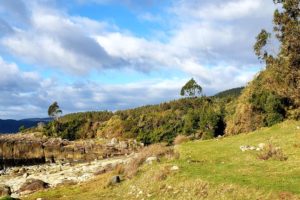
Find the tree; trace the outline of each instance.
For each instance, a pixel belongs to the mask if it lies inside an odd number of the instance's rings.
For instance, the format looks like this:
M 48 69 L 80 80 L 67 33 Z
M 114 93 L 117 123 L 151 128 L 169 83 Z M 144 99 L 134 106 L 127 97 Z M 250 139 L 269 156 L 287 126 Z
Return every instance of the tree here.
M 274 57 L 270 56 L 270 53 L 265 50 L 265 46 L 272 35 L 263 29 L 257 37 L 256 43 L 254 46 L 254 50 L 257 56 L 261 59 L 265 60 L 268 68 L 272 67 L 273 73 L 273 87 L 276 88 L 278 94 L 282 96 L 288 97 L 290 101 L 294 104 L 294 107 L 300 107 L 300 95 L 299 91 L 300 87 L 300 0 L 272 0 L 276 4 L 281 4 L 280 9 L 276 9 L 274 13 L 273 20 L 274 25 L 273 30 L 275 36 L 278 40 L 280 45 L 278 54 Z M 279 85 L 275 86 L 276 82 Z
M 266 60 L 268 57 L 268 53 L 266 49 L 262 49 L 268 44 L 268 40 L 270 39 L 271 35 L 272 34 L 268 33 L 264 28 L 258 35 L 256 38 L 256 42 L 254 46 L 254 50 L 256 55 L 257 55 L 259 59 Z
M 187 82 L 182 88 L 180 94 L 181 96 L 185 96 L 194 97 L 201 94 L 202 92 L 202 87 L 199 85 L 198 85 L 196 81 L 193 78 Z
M 19 127 L 19 132 L 22 132 L 26 129 L 24 125 L 23 125 Z
M 57 119 L 60 114 L 62 114 L 62 111 L 59 106 L 57 102 L 55 102 L 51 104 L 48 109 L 48 115 L 53 118 L 56 119 Z

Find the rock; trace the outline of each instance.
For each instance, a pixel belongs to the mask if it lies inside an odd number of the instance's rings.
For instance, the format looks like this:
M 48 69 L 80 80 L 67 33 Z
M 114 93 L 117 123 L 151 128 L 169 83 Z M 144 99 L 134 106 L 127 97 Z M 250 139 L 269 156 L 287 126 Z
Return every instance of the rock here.
M 43 198 L 38 198 L 35 200 L 43 200 Z
M 26 193 L 30 193 L 40 190 L 45 189 L 49 187 L 49 184 L 41 180 L 35 179 L 27 179 L 25 183 L 20 187 L 19 192 L 25 193 L 28 194 Z
M 170 170 L 172 171 L 176 171 L 179 170 L 179 167 L 175 165 L 173 166 L 172 166 Z
M 299 130 L 300 130 L 300 126 L 295 127 Z
M 157 157 L 153 156 L 154 157 L 148 157 L 145 162 L 148 164 L 152 164 L 154 161 L 158 161 Z
M 118 144 L 118 139 L 114 138 L 112 138 L 110 142 L 110 145 L 114 146 Z
M 0 197 L 6 196 L 10 196 L 11 194 L 11 188 L 9 186 L 5 185 L 2 185 L 1 183 L 0 188 Z
M 128 147 L 128 143 L 125 141 L 121 141 L 119 144 L 119 148 L 123 149 L 127 149 Z
M 3 169 L 4 170 L 0 170 L 0 176 L 3 175 L 5 175 L 5 170 Z
M 240 146 L 240 150 L 244 152 L 245 151 L 248 149 L 247 146 Z
M 249 150 L 256 150 L 256 147 L 255 146 L 251 146 L 250 145 Z
M 23 174 L 23 177 L 26 178 L 29 176 L 29 172 L 28 174 L 27 172 Z
M 116 175 L 117 176 L 113 176 L 110 181 L 111 184 L 116 184 L 121 182 L 120 176 Z
M 240 150 L 244 152 L 244 151 L 253 150 L 257 150 L 257 147 L 253 146 L 245 145 L 244 146 L 240 146 Z
M 265 145 L 265 143 L 260 143 L 259 145 L 258 143 L 258 148 L 262 149 L 260 150 L 264 149 Z

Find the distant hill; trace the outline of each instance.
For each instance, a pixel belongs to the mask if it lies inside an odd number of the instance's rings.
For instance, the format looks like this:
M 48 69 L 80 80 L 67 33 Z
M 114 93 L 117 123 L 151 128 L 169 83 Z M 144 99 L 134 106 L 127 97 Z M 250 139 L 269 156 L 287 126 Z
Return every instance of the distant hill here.
M 40 122 L 48 122 L 52 120 L 49 118 L 31 118 L 31 119 L 13 120 L 14 119 L 2 120 L 0 118 L 0 134 L 7 133 L 16 133 L 18 132 L 20 127 L 23 126 L 26 128 L 29 128 L 35 126 Z
M 232 96 L 230 97 L 236 97 L 240 96 L 241 93 L 244 88 L 245 87 L 237 87 L 239 88 L 235 88 L 223 91 L 218 93 L 214 95 L 214 97 L 221 98 Z

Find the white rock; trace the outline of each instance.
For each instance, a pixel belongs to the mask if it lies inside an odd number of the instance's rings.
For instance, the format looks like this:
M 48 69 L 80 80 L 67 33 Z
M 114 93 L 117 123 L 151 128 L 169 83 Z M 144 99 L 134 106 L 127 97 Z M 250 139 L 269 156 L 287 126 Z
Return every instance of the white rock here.
M 157 157 L 153 156 L 154 157 L 148 157 L 145 162 L 148 164 L 152 164 L 153 162 L 158 160 Z
M 175 171 L 179 170 L 179 167 L 175 165 L 171 167 L 171 171 Z
M 247 147 L 245 146 L 240 146 L 240 150 L 244 152 L 245 151 L 247 150 Z
M 255 146 L 251 146 L 250 145 L 249 150 L 256 150 L 256 147 Z
M 295 127 L 299 130 L 300 130 L 300 126 Z
M 118 144 L 118 140 L 116 138 L 112 138 L 110 142 L 111 145 L 117 145 Z
M 264 149 L 265 145 L 265 143 L 260 143 L 259 145 L 258 143 L 258 148 L 262 149 L 260 150 Z
M 28 174 L 27 172 L 23 174 L 23 177 L 26 178 L 29 176 L 29 172 Z

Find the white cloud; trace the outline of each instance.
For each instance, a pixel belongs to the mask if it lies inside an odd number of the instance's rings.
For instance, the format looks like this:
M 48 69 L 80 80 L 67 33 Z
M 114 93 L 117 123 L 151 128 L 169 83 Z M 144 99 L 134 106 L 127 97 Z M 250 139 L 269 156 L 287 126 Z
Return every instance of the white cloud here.
M 87 78 L 87 74 L 96 70 L 100 72 L 113 68 L 117 70 L 123 68 L 145 72 L 165 70 L 176 70 L 181 71 L 184 77 L 194 77 L 204 89 L 206 94 L 210 95 L 217 91 L 243 85 L 251 79 L 255 72 L 248 66 L 259 65 L 252 51 L 255 36 L 261 28 L 270 26 L 273 8 L 272 3 L 262 0 L 234 0 L 224 1 L 216 0 L 212 1 L 204 0 L 179 0 L 173 2 L 171 12 L 156 16 L 147 13 L 136 16 L 147 20 L 156 21 L 162 19 L 169 25 L 164 33 L 168 38 L 162 41 L 155 37 L 139 37 L 110 23 L 94 20 L 81 16 L 73 16 L 54 8 L 47 8 L 39 0 L 26 15 L 30 21 L 25 28 L 21 26 L 15 26 L 6 21 L 0 21 L 0 29 L 5 36 L 0 38 L 2 47 L 15 56 L 29 63 L 34 63 L 37 69 L 41 66 L 61 71 L 68 75 L 75 74 Z M 177 98 L 179 89 L 188 79 L 181 79 L 171 78 L 164 80 L 158 78 L 126 84 L 100 84 L 96 82 L 87 82 L 60 84 L 51 79 L 44 80 L 37 73 L 21 71 L 16 64 L 8 63 L 0 59 L 0 95 L 4 98 L 0 99 L 0 119 L 12 116 L 18 117 L 23 108 L 31 111 L 27 113 L 22 113 L 22 117 L 43 116 L 48 105 L 53 101 L 58 101 L 65 112 L 108 109 L 112 110 L 123 109 Z
M 51 10 L 38 7 L 33 12 L 31 19 L 31 29 L 18 30 L 2 39 L 2 44 L 14 55 L 34 64 L 39 65 L 56 68 L 76 74 L 86 73 L 93 69 L 103 69 L 111 66 L 115 67 L 124 61 L 108 56 L 104 49 L 92 38 L 92 33 L 101 31 L 106 26 L 105 23 L 99 23 L 95 21 L 81 17 L 70 18 L 56 11 Z

